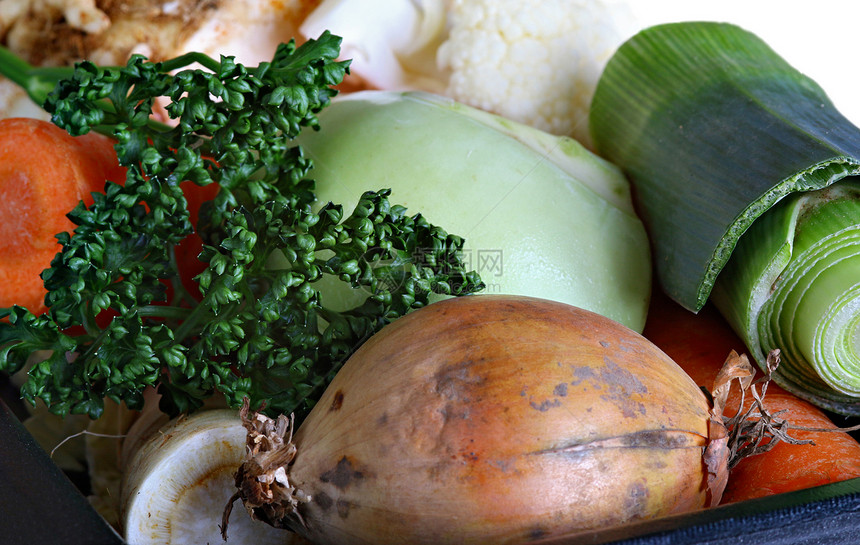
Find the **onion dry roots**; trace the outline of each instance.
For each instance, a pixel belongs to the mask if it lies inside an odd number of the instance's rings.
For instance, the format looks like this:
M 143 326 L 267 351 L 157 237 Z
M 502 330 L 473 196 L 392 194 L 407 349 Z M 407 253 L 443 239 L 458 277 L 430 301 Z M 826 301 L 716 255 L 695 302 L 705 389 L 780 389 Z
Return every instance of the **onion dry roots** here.
M 274 420 L 242 410 L 248 434 L 248 458 L 237 474 L 238 495 L 254 517 L 291 530 L 316 543 L 359 544 L 523 543 L 694 510 L 718 503 L 725 482 L 727 456 L 721 419 L 712 417 L 709 399 L 675 362 L 642 336 L 608 318 L 565 304 L 521 296 L 479 295 L 437 302 L 399 319 L 370 339 L 349 359 L 294 436 L 287 416 Z

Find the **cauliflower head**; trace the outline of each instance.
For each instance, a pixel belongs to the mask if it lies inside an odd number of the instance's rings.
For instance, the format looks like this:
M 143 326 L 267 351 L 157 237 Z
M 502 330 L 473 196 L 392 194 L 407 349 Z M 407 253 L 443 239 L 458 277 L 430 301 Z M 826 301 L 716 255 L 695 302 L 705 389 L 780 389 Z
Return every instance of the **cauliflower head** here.
M 305 20 L 299 30 L 307 37 L 327 28 L 344 38 L 343 56 L 352 58 L 351 72 L 375 88 L 393 90 L 421 90 L 445 95 L 459 102 L 488 111 L 557 135 L 569 135 L 590 147 L 587 118 L 592 95 L 602 69 L 617 47 L 635 31 L 635 19 L 628 3 L 621 0 L 368 0 L 372 5 L 341 0 L 326 0 Z

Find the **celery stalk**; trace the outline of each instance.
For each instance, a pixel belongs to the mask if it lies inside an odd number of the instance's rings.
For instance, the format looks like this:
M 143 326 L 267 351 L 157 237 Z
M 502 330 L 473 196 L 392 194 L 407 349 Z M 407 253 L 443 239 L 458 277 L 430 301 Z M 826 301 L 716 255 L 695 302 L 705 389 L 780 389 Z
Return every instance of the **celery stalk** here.
M 710 297 L 746 343 L 753 357 L 763 366 L 769 349 L 780 348 L 783 361 L 774 378 L 780 385 L 821 406 L 847 414 L 860 414 L 860 333 L 860 257 L 860 191 L 851 176 L 860 173 L 860 130 L 839 113 L 819 85 L 793 68 L 758 37 L 732 24 L 705 22 L 686 22 L 655 26 L 642 31 L 620 47 L 599 81 L 591 109 L 591 131 L 598 152 L 621 168 L 631 179 L 638 209 L 653 242 L 657 277 L 665 293 L 690 310 L 699 311 Z

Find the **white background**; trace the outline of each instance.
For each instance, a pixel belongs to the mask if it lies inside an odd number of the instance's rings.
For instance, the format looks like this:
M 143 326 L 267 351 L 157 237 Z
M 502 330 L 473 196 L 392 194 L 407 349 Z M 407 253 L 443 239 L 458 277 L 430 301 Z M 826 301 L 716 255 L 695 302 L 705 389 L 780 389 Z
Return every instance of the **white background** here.
M 860 125 L 860 43 L 857 37 L 860 26 L 860 2 L 853 0 L 708 0 L 629 0 L 638 28 L 665 22 L 688 20 L 708 20 L 734 23 L 758 35 L 788 62 L 821 85 L 838 109 L 855 124 Z

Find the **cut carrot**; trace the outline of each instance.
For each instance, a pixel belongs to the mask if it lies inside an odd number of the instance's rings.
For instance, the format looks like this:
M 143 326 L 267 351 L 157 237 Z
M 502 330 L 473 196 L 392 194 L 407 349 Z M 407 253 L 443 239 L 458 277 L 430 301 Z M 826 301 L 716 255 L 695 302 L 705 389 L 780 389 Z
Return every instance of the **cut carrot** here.
M 102 169 L 103 174 L 98 176 L 86 185 L 88 189 L 85 201 L 88 205 L 91 201 L 90 192 L 95 191 L 100 192 L 104 190 L 104 184 L 106 180 L 123 183 L 126 177 L 126 169 L 119 165 L 115 148 L 116 141 L 94 131 L 71 139 L 84 155 L 88 155 L 95 164 Z
M 732 469 L 721 503 L 726 504 L 860 477 L 860 444 L 848 433 L 789 430 L 789 435 L 797 439 L 814 441 L 814 444 L 790 444 L 782 441 L 769 451 L 743 459 Z M 691 313 L 655 289 L 644 334 L 680 365 L 699 385 L 710 389 L 722 365 L 732 350 L 741 354 L 746 351 L 744 344 L 712 306 L 708 305 L 698 314 Z M 836 427 L 825 413 L 811 404 L 770 383 L 764 401 L 765 408 L 771 415 L 783 411 L 777 417 L 797 426 L 830 429 Z M 737 413 L 740 397 L 739 389 L 735 388 L 727 403 L 726 414 L 732 416 Z M 745 397 L 744 410 L 751 404 L 751 395 Z
M 88 204 L 92 203 L 91 192 L 102 191 L 106 180 L 123 182 L 124 170 L 118 165 L 112 139 L 93 133 L 79 137 L 73 137 L 50 122 L 28 118 L 7 118 L 0 120 L 0 307 L 20 305 L 37 314 L 43 312 L 45 291 L 40 275 L 61 248 L 55 237 L 59 232 L 69 232 L 75 227 L 66 216 L 81 200 Z
M 176 259 L 181 281 L 186 290 L 194 297 L 198 299 L 202 298 L 197 283 L 193 278 L 206 268 L 206 264 L 198 259 L 204 243 L 196 231 L 181 241 L 176 247 Z M 202 204 L 207 201 L 214 199 L 219 189 L 218 185 L 213 183 L 206 186 L 200 186 L 190 181 L 186 181 L 179 184 L 188 202 L 191 223 L 196 227 L 199 217 L 199 211 Z
M 768 452 L 744 459 L 732 469 L 723 497 L 723 503 L 730 503 L 752 498 L 793 491 L 845 480 L 860 476 L 860 444 L 845 432 L 813 432 L 791 429 L 788 434 L 796 439 L 811 440 L 815 443 L 797 445 L 781 442 Z M 826 429 L 834 427 L 832 421 L 816 407 L 784 391 L 771 391 L 769 386 L 764 405 L 771 414 L 783 411 L 778 417 L 785 419 L 795 426 Z

